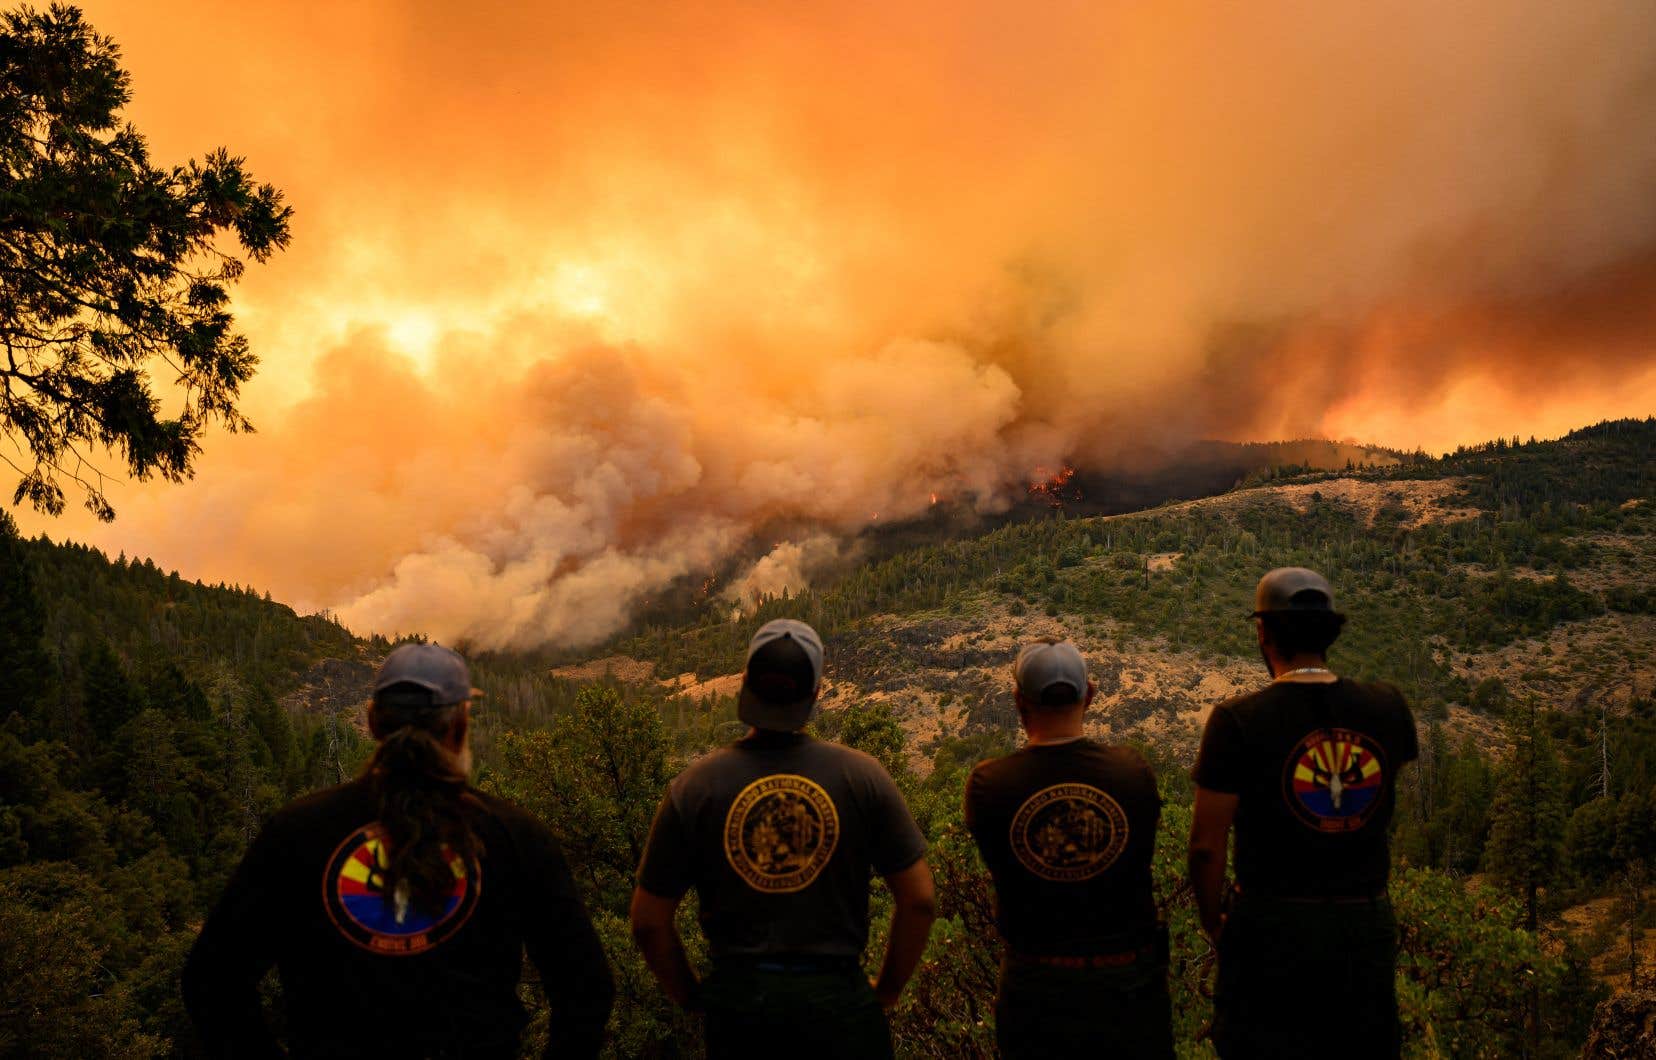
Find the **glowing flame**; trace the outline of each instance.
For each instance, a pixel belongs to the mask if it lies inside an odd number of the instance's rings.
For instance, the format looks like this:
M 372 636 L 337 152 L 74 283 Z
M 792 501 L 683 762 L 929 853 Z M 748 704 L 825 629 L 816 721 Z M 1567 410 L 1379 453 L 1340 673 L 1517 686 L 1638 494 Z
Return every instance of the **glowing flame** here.
M 1054 509 L 1062 509 L 1067 502 L 1072 503 L 1084 498 L 1079 486 L 1071 485 L 1076 472 L 1073 466 L 1066 463 L 1055 473 L 1044 467 L 1037 467 L 1032 471 L 1027 493 L 1032 498 L 1044 499 L 1048 506 Z

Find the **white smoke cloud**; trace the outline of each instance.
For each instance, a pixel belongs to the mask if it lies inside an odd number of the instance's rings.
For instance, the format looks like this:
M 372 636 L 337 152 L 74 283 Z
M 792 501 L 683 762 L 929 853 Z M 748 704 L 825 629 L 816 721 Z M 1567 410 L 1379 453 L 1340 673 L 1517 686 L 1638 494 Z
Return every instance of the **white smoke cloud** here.
M 809 586 L 814 576 L 842 561 L 845 554 L 844 542 L 828 534 L 812 534 L 802 540 L 780 542 L 725 588 L 721 595 L 735 605 L 738 614 L 752 611 L 765 597 L 780 597 L 785 593 L 795 595 Z

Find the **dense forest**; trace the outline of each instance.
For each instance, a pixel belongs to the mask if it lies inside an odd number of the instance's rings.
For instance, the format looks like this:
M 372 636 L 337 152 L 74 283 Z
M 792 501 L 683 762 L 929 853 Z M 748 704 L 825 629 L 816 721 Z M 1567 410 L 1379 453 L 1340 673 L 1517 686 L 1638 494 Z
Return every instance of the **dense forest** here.
M 831 665 L 849 680 L 873 657 L 902 656 L 888 623 L 1018 608 L 1085 627 L 1101 622 L 1124 644 L 1200 653 L 1215 660 L 1250 657 L 1246 598 L 1260 569 L 1300 561 L 1330 573 L 1354 622 L 1334 656 L 1341 670 L 1395 681 L 1410 694 L 1423 727 L 1422 760 L 1405 773 L 1395 831 L 1395 896 L 1404 926 L 1399 982 L 1412 1053 L 1459 1056 L 1574 1054 L 1606 989 L 1592 962 L 1608 953 L 1650 975 L 1635 931 L 1653 924 L 1645 875 L 1656 856 L 1656 710 L 1648 688 L 1619 702 L 1540 702 L 1536 674 L 1472 680 L 1455 661 L 1612 615 L 1649 616 L 1654 422 L 1624 421 L 1542 443 L 1502 443 L 1378 468 L 1262 479 L 1207 505 L 1180 505 L 1107 520 L 1046 516 L 971 539 L 912 549 L 790 598 L 764 600 L 734 620 L 727 601 L 698 602 L 681 624 L 645 623 L 598 650 L 653 662 L 657 674 L 732 672 L 754 623 L 786 612 L 813 621 L 829 640 Z M 264 814 L 288 798 L 355 773 L 368 753 L 359 716 L 365 678 L 389 643 L 356 638 L 325 616 L 302 617 L 248 588 L 194 584 L 144 562 L 19 537 L 0 517 L 0 680 L 7 684 L 0 730 L 0 886 L 9 926 L 0 936 L 0 1056 L 192 1055 L 193 1043 L 177 997 L 177 971 L 202 916 Z M 696 1056 L 697 1027 L 666 1004 L 628 942 L 623 921 L 632 871 L 664 782 L 690 758 L 739 732 L 729 698 L 690 699 L 652 681 L 557 680 L 538 657 L 477 654 L 473 673 L 490 694 L 478 727 L 479 784 L 524 802 L 563 837 L 619 976 L 614 1055 Z M 930 839 L 943 909 L 926 962 L 894 1020 L 904 1055 L 980 1055 L 990 1047 L 996 960 L 987 877 L 960 822 L 960 785 L 974 762 L 1014 745 L 1008 714 L 985 696 L 962 729 L 916 745 L 891 701 L 850 702 L 822 715 L 820 733 L 870 751 L 893 770 Z M 1211 960 L 1183 885 L 1183 840 L 1189 821 L 1188 748 L 1146 744 L 1167 796 L 1155 878 L 1175 939 L 1175 998 L 1181 1049 L 1202 1056 Z M 1465 518 L 1428 522 L 1382 508 L 1368 519 L 1333 495 L 1351 477 L 1372 483 L 1450 480 Z M 1618 914 L 1590 938 L 1560 927 L 1561 910 L 1592 898 L 1617 903 Z M 1650 644 L 1611 645 L 1548 665 L 1610 669 Z M 1303 512 L 1270 499 L 1284 482 L 1311 492 Z M 281 1020 L 280 991 L 270 983 L 270 1015 Z M 1178 554 L 1153 575 L 1148 556 Z

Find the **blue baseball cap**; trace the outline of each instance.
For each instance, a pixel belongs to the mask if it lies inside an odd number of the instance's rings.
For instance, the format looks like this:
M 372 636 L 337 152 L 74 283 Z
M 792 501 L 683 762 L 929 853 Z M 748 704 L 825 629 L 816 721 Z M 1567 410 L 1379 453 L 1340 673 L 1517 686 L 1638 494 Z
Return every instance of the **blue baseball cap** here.
M 378 670 L 373 687 L 376 698 L 392 686 L 406 684 L 425 689 L 430 693 L 432 707 L 448 706 L 482 695 L 481 691 L 472 686 L 467 663 L 456 651 L 436 644 L 424 643 L 410 643 L 401 645 L 390 652 Z

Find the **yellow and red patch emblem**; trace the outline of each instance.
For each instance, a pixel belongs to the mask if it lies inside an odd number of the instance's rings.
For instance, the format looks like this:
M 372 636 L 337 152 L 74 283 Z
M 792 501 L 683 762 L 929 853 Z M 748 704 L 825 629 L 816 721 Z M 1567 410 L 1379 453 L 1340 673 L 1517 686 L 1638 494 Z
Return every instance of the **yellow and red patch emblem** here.
M 453 879 L 436 910 L 418 908 L 402 888 L 387 894 L 385 875 L 390 859 L 380 826 L 376 822 L 355 831 L 335 849 L 323 877 L 323 901 L 331 922 L 349 942 L 371 952 L 394 957 L 418 954 L 449 940 L 466 922 L 476 907 L 481 887 L 481 870 L 444 846 Z

